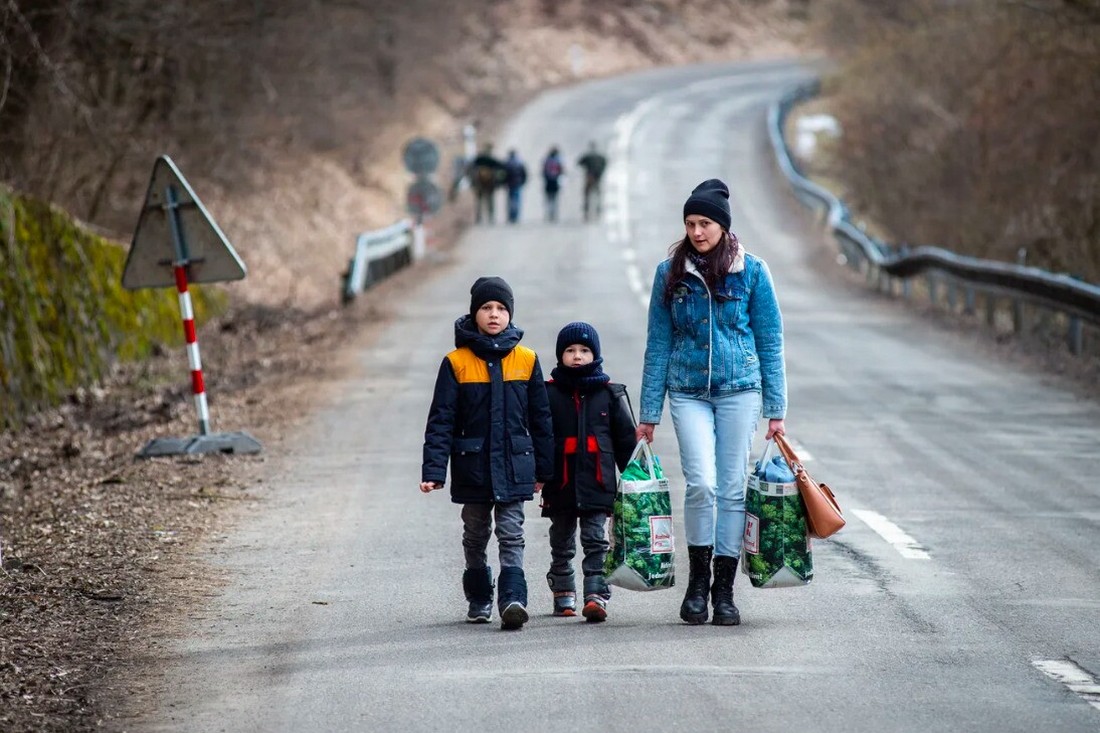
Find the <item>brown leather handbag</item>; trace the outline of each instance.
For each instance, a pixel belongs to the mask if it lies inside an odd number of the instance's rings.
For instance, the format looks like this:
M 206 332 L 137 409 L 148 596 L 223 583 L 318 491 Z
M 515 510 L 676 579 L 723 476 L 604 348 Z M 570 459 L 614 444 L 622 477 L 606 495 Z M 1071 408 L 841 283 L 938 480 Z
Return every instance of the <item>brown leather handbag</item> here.
M 808 530 L 811 537 L 822 539 L 829 537 L 844 527 L 846 523 L 832 490 L 825 484 L 816 482 L 805 470 L 797 455 L 782 434 L 775 434 L 773 439 L 795 475 L 797 485 L 805 506 Z

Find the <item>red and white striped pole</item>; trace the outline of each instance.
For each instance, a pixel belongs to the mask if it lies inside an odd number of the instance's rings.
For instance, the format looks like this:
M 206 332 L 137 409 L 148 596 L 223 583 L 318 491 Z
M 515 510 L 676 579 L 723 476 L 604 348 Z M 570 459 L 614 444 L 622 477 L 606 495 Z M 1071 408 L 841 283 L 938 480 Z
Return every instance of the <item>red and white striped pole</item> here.
M 199 417 L 199 435 L 209 435 L 210 422 L 200 356 L 196 333 L 192 303 L 188 288 L 186 265 L 175 263 L 174 270 L 187 352 L 190 366 L 193 397 Z

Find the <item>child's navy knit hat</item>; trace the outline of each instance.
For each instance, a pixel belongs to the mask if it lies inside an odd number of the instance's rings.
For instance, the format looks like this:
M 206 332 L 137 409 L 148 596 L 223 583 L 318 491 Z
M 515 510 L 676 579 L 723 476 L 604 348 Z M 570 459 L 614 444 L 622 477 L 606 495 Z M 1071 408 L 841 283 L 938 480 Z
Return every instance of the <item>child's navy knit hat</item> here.
M 501 277 L 479 277 L 471 288 L 470 314 L 472 318 L 476 313 L 486 302 L 495 301 L 502 303 L 511 317 L 514 312 L 514 297 L 510 286 Z
M 582 322 L 572 322 L 563 327 L 557 336 L 556 347 L 557 362 L 561 363 L 564 350 L 575 343 L 586 346 L 593 352 L 594 361 L 601 360 L 599 336 L 595 329 L 589 324 Z
M 704 216 L 719 224 L 725 231 L 729 231 L 732 223 L 732 218 L 728 188 L 724 182 L 718 179 L 708 179 L 695 187 L 684 205 L 683 212 L 684 219 L 691 214 L 695 214 Z

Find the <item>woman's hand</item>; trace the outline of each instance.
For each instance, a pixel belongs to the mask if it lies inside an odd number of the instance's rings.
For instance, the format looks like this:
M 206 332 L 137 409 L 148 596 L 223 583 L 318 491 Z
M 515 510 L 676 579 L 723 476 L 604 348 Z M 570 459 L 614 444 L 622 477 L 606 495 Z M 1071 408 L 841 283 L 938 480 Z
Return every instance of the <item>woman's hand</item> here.
M 645 439 L 647 443 L 652 443 L 654 434 L 655 424 L 645 423 L 640 423 L 636 429 L 635 440 L 638 441 Z
M 421 492 L 425 493 L 429 493 L 434 490 L 442 488 L 443 484 L 439 482 L 430 481 L 428 482 L 421 482 L 419 485 Z
M 783 419 L 769 419 L 768 428 L 765 438 L 767 440 L 771 439 L 776 434 L 785 435 L 785 425 Z
M 534 487 L 534 491 L 535 493 L 539 493 L 541 492 L 543 487 L 544 487 L 544 482 L 536 482 Z

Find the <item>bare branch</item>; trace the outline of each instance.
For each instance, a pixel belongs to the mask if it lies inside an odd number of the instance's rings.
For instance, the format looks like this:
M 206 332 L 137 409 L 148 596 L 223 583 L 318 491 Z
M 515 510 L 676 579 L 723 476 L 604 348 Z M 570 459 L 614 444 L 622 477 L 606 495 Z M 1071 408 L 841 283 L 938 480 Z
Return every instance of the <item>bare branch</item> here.
M 53 79 L 55 85 L 62 95 L 69 100 L 89 129 L 93 127 L 91 110 L 70 89 L 60 69 L 51 59 L 42 46 L 38 37 L 27 18 L 21 11 L 15 0 L 7 0 L 7 9 L 21 27 L 41 63 L 48 71 Z

